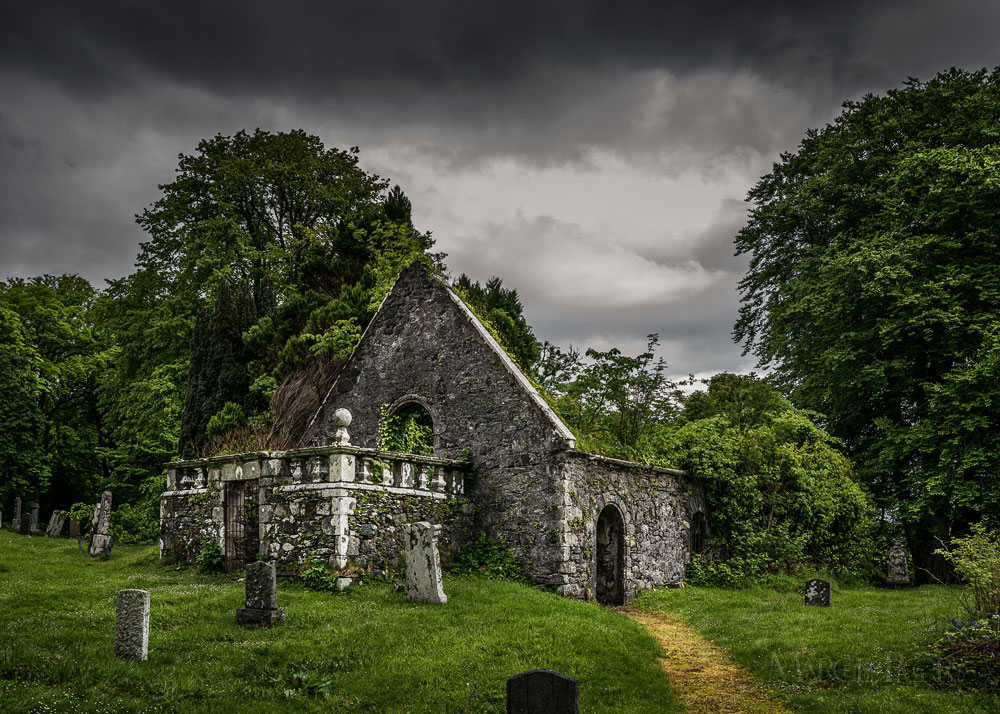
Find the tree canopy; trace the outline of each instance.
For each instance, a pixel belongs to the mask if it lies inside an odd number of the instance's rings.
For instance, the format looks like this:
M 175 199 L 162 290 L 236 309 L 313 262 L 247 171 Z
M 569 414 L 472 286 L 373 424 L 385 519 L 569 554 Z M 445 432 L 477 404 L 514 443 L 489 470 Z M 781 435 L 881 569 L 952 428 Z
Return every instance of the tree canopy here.
M 752 205 L 747 225 L 737 236 L 737 250 L 751 259 L 741 284 L 742 304 L 734 335 L 768 367 L 795 404 L 823 413 L 828 431 L 844 441 L 861 477 L 875 497 L 884 527 L 904 530 L 920 565 L 944 576 L 943 562 L 931 558 L 938 538 L 945 542 L 982 517 L 1000 523 L 1000 394 L 995 377 L 1000 364 L 1000 72 L 950 70 L 926 82 L 911 79 L 900 89 L 845 104 L 842 114 L 824 129 L 808 131 L 797 152 L 785 154 L 748 194 Z

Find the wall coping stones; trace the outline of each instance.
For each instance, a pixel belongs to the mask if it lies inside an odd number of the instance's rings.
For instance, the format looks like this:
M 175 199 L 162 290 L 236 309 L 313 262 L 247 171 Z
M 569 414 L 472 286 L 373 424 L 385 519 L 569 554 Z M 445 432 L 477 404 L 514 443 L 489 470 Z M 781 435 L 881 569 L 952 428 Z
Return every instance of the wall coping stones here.
M 171 462 L 165 463 L 162 467 L 169 469 L 200 467 L 228 463 L 234 463 L 262 459 L 300 458 L 340 454 L 347 454 L 388 461 L 402 461 L 431 466 L 443 466 L 464 469 L 471 467 L 470 461 L 395 452 L 349 445 L 329 445 L 331 446 L 311 447 L 282 451 L 268 452 L 264 451 Z
M 565 451 L 566 456 L 573 458 L 583 459 L 604 464 L 644 471 L 649 471 L 667 474 L 679 477 L 688 477 L 689 473 L 684 470 L 671 468 L 625 460 L 577 450 L 574 449 Z

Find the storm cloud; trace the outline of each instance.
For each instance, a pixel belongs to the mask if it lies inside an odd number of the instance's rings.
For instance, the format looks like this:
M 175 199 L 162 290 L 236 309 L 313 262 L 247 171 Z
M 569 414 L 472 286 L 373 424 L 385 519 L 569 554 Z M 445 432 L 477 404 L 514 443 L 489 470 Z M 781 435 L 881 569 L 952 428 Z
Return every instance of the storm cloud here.
M 745 260 L 733 255 L 732 240 L 745 218 L 744 196 L 782 151 L 794 150 L 807 127 L 821 126 L 838 115 L 841 102 L 896 87 L 910 76 L 925 78 L 950 67 L 995 67 L 1000 7 L 979 2 L 846 2 L 823 5 L 770 1 L 752 3 L 468 2 L 271 3 L 252 2 L 59 2 L 6 4 L 0 31 L 0 275 L 78 272 L 96 283 L 130 273 L 142 235 L 133 216 L 158 197 L 158 185 L 171 181 L 178 153 L 192 153 L 199 139 L 259 127 L 273 131 L 303 128 L 333 147 L 361 146 L 362 166 L 401 184 L 413 202 L 417 227 L 433 232 L 452 272 L 483 280 L 495 274 L 520 293 L 538 337 L 567 345 L 642 349 L 647 333 L 659 332 L 664 354 L 676 374 L 750 369 L 753 364 L 730 339 Z

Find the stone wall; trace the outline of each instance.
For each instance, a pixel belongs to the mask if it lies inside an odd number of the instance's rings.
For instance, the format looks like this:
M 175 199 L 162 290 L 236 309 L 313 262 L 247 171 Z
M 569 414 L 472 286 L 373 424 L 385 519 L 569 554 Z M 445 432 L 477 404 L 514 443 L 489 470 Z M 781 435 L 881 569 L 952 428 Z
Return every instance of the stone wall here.
M 625 529 L 624 560 L 625 598 L 630 598 L 640 591 L 663 585 L 682 583 L 690 549 L 690 526 L 692 514 L 706 509 L 702 489 L 687 480 L 683 471 L 642 465 L 569 450 L 562 458 L 562 472 L 565 489 L 561 512 L 560 549 L 561 563 L 559 569 L 562 581 L 556 588 L 566 596 L 591 598 L 597 594 L 595 585 L 597 526 L 598 517 L 606 506 L 615 506 L 623 516 Z
M 305 564 L 321 559 L 340 572 L 355 574 L 398 571 L 403 553 L 401 537 L 403 523 L 425 519 L 442 525 L 442 553 L 447 560 L 469 536 L 476 511 L 464 492 L 468 465 L 464 462 L 383 452 L 339 445 L 330 447 L 218 457 L 168 464 L 167 490 L 161 497 L 161 556 L 194 561 L 207 537 L 226 550 L 226 493 L 238 484 L 245 493 L 245 506 L 254 509 L 255 542 L 266 559 L 275 561 L 282 570 L 298 570 Z M 256 553 L 246 553 L 247 559 L 255 559 Z

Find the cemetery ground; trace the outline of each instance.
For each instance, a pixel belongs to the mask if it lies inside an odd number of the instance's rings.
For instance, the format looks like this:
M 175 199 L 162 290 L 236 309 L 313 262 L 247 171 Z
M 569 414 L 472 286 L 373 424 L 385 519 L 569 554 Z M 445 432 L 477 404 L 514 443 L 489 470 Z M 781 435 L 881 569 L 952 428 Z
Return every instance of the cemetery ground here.
M 933 587 L 897 590 L 834 585 L 832 608 L 804 607 L 800 579 L 779 580 L 771 586 L 738 590 L 691 588 L 644 593 L 628 606 L 642 621 L 665 623 L 648 631 L 624 614 L 515 583 L 446 575 L 447 605 L 411 604 L 387 582 L 353 587 L 343 593 L 314 592 L 291 580 L 279 579 L 278 605 L 287 611 L 287 622 L 270 629 L 243 629 L 235 624 L 235 609 L 243 606 L 244 586 L 233 576 L 200 574 L 188 568 L 160 562 L 155 547 L 117 547 L 110 561 L 89 558 L 72 540 L 20 536 L 4 528 L 0 538 L 0 712 L 310 712 L 503 712 L 505 679 L 528 669 L 551 668 L 579 679 L 581 713 L 685 712 L 663 670 L 722 669 L 729 655 L 748 670 L 752 680 L 794 712 L 995 712 L 1000 702 L 986 694 L 954 688 L 929 673 L 923 647 L 944 616 L 956 613 L 955 588 Z M 152 592 L 148 662 L 116 660 L 112 651 L 115 592 L 134 587 Z M 682 641 L 708 658 L 692 664 L 671 658 L 669 650 Z M 687 712 L 709 711 L 690 698 Z M 655 635 L 667 638 L 665 660 Z M 735 686 L 723 677 L 713 685 L 718 689 Z M 747 706 L 727 711 L 756 711 L 747 699 Z M 713 650 L 702 635 L 722 648 Z

